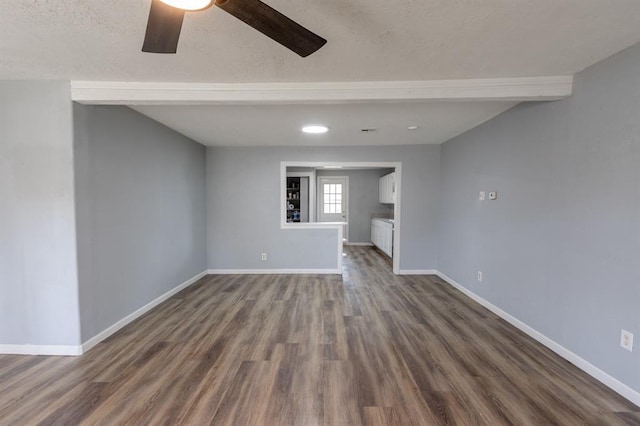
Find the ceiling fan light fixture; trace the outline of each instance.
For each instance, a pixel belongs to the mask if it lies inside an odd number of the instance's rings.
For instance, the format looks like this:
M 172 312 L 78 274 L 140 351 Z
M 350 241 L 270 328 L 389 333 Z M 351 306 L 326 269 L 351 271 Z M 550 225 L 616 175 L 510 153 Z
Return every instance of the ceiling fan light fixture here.
M 211 6 L 214 0 L 159 0 L 162 2 L 172 7 L 188 11 L 196 11 L 205 9 Z
M 321 48 L 327 40 L 310 31 L 291 19 L 259 0 L 150 0 L 150 10 L 142 50 L 144 52 L 162 54 L 176 54 L 185 14 L 189 12 L 203 11 L 215 5 L 236 18 L 302 57 L 306 57 Z
M 328 132 L 329 128 L 327 126 L 321 125 L 307 125 L 302 128 L 303 133 L 314 134 L 322 134 Z

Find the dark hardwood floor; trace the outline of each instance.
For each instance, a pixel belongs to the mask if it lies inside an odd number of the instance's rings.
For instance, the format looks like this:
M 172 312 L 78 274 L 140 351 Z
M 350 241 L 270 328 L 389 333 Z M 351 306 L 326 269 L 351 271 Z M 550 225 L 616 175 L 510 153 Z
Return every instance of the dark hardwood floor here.
M 640 409 L 435 277 L 393 275 L 387 258 L 370 247 L 349 247 L 343 277 L 310 275 L 207 276 L 80 357 L 0 356 L 0 425 L 54 424 L 59 425 L 87 424 L 296 425 L 404 425 L 456 424 L 463 425 L 640 425 Z

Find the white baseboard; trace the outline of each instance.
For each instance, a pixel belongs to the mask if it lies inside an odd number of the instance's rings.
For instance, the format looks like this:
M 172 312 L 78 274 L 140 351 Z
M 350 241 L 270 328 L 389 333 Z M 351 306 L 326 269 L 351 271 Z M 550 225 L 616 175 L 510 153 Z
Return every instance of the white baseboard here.
M 263 275 L 296 274 L 342 274 L 341 269 L 211 269 L 206 272 L 211 275 Z
M 349 246 L 365 246 L 370 247 L 374 246 L 374 244 L 370 242 L 350 242 L 346 244 Z
M 58 345 L 33 345 L 29 344 L 27 345 L 0 345 L 0 354 L 25 355 L 37 355 L 60 356 L 77 356 L 82 354 L 82 346 L 80 345 L 73 346 L 73 345 L 66 346 Z
M 155 299 L 117 322 L 82 344 L 82 350 L 80 354 L 87 351 L 122 328 L 160 304 L 197 281 L 201 278 L 207 275 L 207 271 L 204 271 L 193 277 Z
M 437 271 L 432 269 L 429 269 L 425 270 L 400 270 L 398 275 L 437 275 Z
M 47 345 L 0 345 L 0 354 L 30 355 L 69 356 L 79 356 L 93 347 L 97 344 L 128 324 L 177 293 L 195 282 L 208 273 L 204 271 L 167 292 L 106 329 L 81 345 L 73 346 Z
M 479 296 L 449 277 L 439 271 L 435 271 L 436 275 L 449 284 L 489 310 L 522 331 L 548 348 L 560 356 L 619 394 L 640 407 L 640 393 L 600 369 L 528 325 Z

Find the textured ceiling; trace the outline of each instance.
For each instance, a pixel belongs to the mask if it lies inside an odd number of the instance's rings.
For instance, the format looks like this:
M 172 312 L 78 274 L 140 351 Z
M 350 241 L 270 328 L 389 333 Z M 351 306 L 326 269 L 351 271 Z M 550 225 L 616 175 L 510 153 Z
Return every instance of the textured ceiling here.
M 0 0 L 0 79 L 44 79 L 213 82 L 350 81 L 386 80 L 417 80 L 558 75 L 572 74 L 640 40 L 640 1 L 636 0 L 331 0 L 265 0 L 272 6 L 327 39 L 329 43 L 315 54 L 304 60 L 217 8 L 186 15 L 178 55 L 154 55 L 140 53 L 150 0 Z
M 348 145 L 388 145 L 442 143 L 512 107 L 515 103 L 505 102 L 438 102 L 434 103 L 390 103 L 368 104 L 311 105 L 244 105 L 172 106 L 138 106 L 134 109 L 206 145 L 215 146 L 279 146 L 302 145 L 325 146 Z M 331 131 L 323 135 L 309 135 L 301 133 L 301 127 L 306 124 L 323 124 L 330 127 Z M 361 132 L 362 128 L 376 128 L 376 132 Z M 411 125 L 418 125 L 419 129 L 411 131 L 406 128 Z
M 640 41 L 640 0 L 269 0 L 265 2 L 328 40 L 322 49 L 304 60 L 216 7 L 186 15 L 177 55 L 154 55 L 140 52 L 151 0 L 0 0 L 0 79 L 42 79 L 234 83 L 429 80 L 570 75 Z M 511 107 L 513 103 L 500 102 L 450 103 L 418 103 L 318 105 L 152 106 L 134 108 L 206 145 L 362 145 L 440 143 L 467 130 Z M 333 128 L 328 135 L 312 137 L 299 133 L 300 125 L 310 122 L 322 122 Z M 365 134 L 359 131 L 364 127 L 379 128 L 378 132 Z M 405 130 L 409 124 L 421 125 L 415 132 Z

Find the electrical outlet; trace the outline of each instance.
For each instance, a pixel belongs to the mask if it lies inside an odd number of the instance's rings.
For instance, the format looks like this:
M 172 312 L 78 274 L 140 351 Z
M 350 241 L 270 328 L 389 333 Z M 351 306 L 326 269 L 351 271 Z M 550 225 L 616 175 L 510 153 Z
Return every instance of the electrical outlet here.
M 478 271 L 477 274 L 477 280 L 480 282 L 484 281 L 483 280 L 483 275 L 482 271 Z
M 485 191 L 480 191 L 479 194 L 479 200 L 483 201 L 484 200 L 486 195 Z
M 267 253 L 262 253 L 261 256 L 261 261 L 266 261 L 267 259 Z
M 630 332 L 623 329 L 621 331 L 621 337 L 620 346 L 625 349 L 631 352 L 633 349 L 633 334 Z
M 492 200 L 496 200 L 497 198 L 497 192 L 493 191 L 491 192 L 489 192 L 489 199 Z

